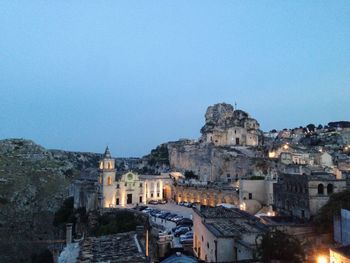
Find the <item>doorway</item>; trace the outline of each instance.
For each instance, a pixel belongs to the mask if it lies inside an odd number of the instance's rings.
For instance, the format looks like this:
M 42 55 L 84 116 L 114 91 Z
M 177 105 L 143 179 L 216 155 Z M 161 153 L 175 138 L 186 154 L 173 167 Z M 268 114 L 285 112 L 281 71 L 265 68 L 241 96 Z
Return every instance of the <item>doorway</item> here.
M 127 204 L 132 204 L 132 194 L 127 194 Z

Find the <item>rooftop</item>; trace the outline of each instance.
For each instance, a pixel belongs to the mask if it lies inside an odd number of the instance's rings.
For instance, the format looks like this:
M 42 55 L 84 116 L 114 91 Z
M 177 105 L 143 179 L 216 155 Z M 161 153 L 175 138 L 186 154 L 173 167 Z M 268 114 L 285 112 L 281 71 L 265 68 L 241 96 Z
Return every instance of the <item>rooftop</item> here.
M 204 220 L 203 223 L 208 229 L 211 232 L 218 237 L 238 237 L 245 233 L 255 233 L 260 232 L 265 230 L 267 228 L 260 221 L 260 219 L 243 211 L 236 208 L 226 208 L 221 206 L 215 207 L 208 207 L 202 206 L 199 211 L 197 208 L 192 209 L 203 219 L 211 219 L 209 220 Z
M 199 261 L 196 258 L 188 256 L 178 253 L 179 254 L 172 255 L 169 257 L 161 261 L 161 263 L 196 263 Z
M 205 206 L 201 206 L 199 210 L 195 208 L 193 210 L 203 218 L 239 218 L 245 216 L 250 215 L 246 213 L 245 212 L 235 208 L 226 208 L 221 206 L 213 207 Z
M 242 221 L 237 222 L 234 220 L 219 220 L 209 223 L 205 223 L 206 227 L 217 237 L 238 237 L 246 233 L 257 233 L 261 231 L 261 229 L 258 225 L 257 223 L 250 223 Z
M 92 237 L 86 238 L 80 246 L 80 251 L 78 261 L 83 263 L 106 262 L 114 263 L 121 262 L 129 262 L 138 263 L 145 262 L 145 257 L 144 253 L 140 249 L 139 244 L 136 243 L 135 232 L 129 232 L 127 233 L 121 233 L 113 235 L 102 236 L 98 237 Z

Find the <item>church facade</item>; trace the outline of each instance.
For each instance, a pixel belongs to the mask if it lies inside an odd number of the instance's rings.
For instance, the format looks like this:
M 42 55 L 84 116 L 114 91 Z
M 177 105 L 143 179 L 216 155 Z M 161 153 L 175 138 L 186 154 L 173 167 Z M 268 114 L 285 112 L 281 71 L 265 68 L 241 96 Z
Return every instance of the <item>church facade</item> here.
M 109 149 L 107 146 L 104 156 L 99 165 L 100 172 L 99 181 L 102 197 L 100 201 L 100 207 L 106 208 L 132 206 L 146 204 L 151 200 L 155 200 L 172 199 L 172 183 L 173 181 L 169 174 L 161 175 L 140 175 L 130 171 L 121 175 L 116 174 L 115 160 L 111 156 Z

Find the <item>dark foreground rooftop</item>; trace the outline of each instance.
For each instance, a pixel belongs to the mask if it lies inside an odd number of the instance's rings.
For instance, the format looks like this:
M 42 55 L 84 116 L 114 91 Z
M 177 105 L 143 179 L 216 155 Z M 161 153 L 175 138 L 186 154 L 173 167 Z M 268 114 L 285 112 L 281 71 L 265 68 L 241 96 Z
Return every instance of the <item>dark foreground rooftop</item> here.
M 122 262 L 143 263 L 146 259 L 137 242 L 135 239 L 135 232 L 129 232 L 127 233 L 123 233 L 112 235 L 96 237 L 90 237 L 84 240 L 80 247 L 80 251 L 79 255 L 78 262 L 85 263 L 102 262 L 117 263 Z
M 184 255 L 180 253 L 171 256 L 167 258 L 160 262 L 163 263 L 196 263 L 199 261 L 196 258 Z

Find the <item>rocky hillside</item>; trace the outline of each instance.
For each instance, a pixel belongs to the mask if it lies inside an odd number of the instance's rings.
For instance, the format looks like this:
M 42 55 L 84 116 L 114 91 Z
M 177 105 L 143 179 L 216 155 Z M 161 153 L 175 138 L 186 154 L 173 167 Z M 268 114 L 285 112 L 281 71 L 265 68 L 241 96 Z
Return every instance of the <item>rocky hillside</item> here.
M 55 230 L 52 225 L 53 214 L 59 208 L 63 201 L 68 195 L 69 184 L 77 177 L 84 168 L 96 167 L 100 158 L 100 154 L 90 153 L 67 152 L 58 150 L 48 150 L 36 144 L 32 141 L 20 139 L 0 140 L 0 262 L 28 262 L 31 254 L 38 251 L 42 246 L 46 246 L 44 240 L 57 238 L 54 234 Z

